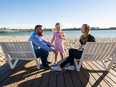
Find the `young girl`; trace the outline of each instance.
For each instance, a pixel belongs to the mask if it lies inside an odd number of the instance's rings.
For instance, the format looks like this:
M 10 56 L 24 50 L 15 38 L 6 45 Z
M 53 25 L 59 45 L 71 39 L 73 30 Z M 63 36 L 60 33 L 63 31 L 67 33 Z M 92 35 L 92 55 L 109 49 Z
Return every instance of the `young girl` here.
M 55 60 L 54 65 L 58 64 L 57 63 L 57 61 L 56 63 L 58 54 L 59 52 L 62 60 L 63 62 L 63 57 L 64 49 L 63 40 L 67 39 L 65 37 L 65 35 L 61 28 L 61 24 L 60 23 L 56 23 L 55 26 L 53 37 L 51 43 L 51 45 L 54 41 L 54 47 L 56 51 L 55 56 Z

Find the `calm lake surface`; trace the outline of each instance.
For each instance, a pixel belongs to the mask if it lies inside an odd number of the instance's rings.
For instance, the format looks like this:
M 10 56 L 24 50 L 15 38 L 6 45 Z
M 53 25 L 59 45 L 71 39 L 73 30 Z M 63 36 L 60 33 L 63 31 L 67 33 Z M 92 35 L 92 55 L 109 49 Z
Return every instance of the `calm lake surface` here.
M 90 33 L 96 37 L 105 37 L 116 38 L 116 30 L 91 30 L 91 32 Z M 31 35 L 32 31 L 30 32 L 26 32 L 28 31 L 23 32 L 19 31 L 21 32 L 10 32 L 4 33 L 0 33 L 0 36 L 22 36 L 27 35 L 27 36 Z M 65 36 L 80 36 L 82 34 L 80 30 L 66 30 L 63 32 L 67 35 Z M 44 35 L 47 36 L 52 36 L 53 34 L 53 32 L 51 31 L 44 31 Z

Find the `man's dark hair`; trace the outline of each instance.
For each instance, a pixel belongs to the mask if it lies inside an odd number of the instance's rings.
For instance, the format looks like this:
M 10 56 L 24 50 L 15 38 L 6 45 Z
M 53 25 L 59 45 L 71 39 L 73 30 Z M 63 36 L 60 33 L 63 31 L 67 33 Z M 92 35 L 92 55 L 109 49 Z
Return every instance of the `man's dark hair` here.
M 36 25 L 35 28 L 35 30 L 40 27 L 44 27 L 41 25 Z

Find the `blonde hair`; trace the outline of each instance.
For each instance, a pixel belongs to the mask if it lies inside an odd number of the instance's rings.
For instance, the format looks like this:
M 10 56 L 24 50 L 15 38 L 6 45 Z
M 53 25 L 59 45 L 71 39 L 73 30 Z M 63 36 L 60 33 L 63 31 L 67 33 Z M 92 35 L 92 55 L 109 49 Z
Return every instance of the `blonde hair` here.
M 85 25 L 85 31 L 81 37 L 80 39 L 83 41 L 86 41 L 88 38 L 89 33 L 91 28 L 90 27 L 88 24 L 83 24 L 84 27 Z
M 55 25 L 55 29 L 54 27 L 53 32 L 57 32 L 56 26 L 58 25 L 61 26 L 61 24 L 60 23 L 56 23 Z M 62 31 L 61 27 L 60 30 L 61 31 Z

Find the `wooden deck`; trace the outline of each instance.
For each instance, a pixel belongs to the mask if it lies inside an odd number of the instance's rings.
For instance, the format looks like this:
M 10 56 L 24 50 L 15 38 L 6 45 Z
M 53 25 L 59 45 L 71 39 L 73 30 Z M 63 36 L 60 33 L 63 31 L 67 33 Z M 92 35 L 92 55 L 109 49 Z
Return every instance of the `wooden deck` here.
M 110 71 L 110 72 L 105 71 L 105 70 L 102 66 L 101 62 L 83 62 L 83 64 L 81 68 L 80 72 L 74 71 L 65 71 L 65 70 L 61 72 L 55 72 L 49 69 L 48 70 L 44 69 L 42 69 L 38 70 L 36 66 L 35 61 L 22 61 L 18 63 L 18 64 L 13 70 L 9 69 L 9 66 L 7 64 L 1 67 L 0 68 L 0 87 L 116 87 L 116 64 L 114 64 L 114 65 Z

